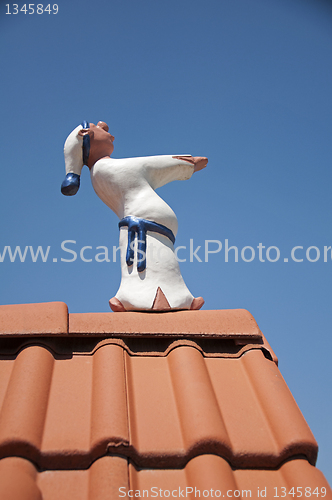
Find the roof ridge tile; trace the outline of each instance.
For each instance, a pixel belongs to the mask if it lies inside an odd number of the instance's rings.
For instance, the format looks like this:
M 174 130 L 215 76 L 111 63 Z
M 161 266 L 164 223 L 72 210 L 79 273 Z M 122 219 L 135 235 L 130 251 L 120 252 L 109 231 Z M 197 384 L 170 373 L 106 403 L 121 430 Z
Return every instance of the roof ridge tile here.
M 0 305 L 0 335 L 4 336 L 21 335 L 19 336 L 30 335 L 43 335 L 47 334 L 54 335 L 67 335 L 69 326 L 68 311 L 67 305 L 63 302 L 48 302 L 46 303 L 18 304 L 6 305 Z

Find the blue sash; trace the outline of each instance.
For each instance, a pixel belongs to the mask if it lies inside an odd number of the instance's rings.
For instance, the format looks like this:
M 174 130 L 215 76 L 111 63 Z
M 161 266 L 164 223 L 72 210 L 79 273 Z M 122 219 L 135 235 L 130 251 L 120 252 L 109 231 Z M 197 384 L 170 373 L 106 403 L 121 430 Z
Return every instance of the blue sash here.
M 128 240 L 126 256 L 126 260 L 127 266 L 131 266 L 134 261 L 134 248 L 135 234 L 138 233 L 137 264 L 137 269 L 139 273 L 146 269 L 146 235 L 147 231 L 155 232 L 163 235 L 169 238 L 174 245 L 175 241 L 175 237 L 172 231 L 165 226 L 152 221 L 147 220 L 132 216 L 128 216 L 119 221 L 119 228 L 126 226 L 128 227 Z

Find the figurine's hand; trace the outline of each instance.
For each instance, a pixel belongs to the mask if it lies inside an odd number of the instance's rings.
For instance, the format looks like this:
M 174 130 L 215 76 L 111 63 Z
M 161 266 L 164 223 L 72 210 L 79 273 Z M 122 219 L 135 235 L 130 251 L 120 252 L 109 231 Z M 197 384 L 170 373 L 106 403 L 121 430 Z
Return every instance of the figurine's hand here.
M 185 156 L 173 156 L 173 158 L 174 158 L 186 161 L 194 165 L 194 172 L 201 170 L 207 166 L 208 160 L 206 157 L 193 157 L 189 155 Z
M 194 163 L 194 172 L 201 170 L 207 166 L 208 160 L 206 157 L 193 157 Z

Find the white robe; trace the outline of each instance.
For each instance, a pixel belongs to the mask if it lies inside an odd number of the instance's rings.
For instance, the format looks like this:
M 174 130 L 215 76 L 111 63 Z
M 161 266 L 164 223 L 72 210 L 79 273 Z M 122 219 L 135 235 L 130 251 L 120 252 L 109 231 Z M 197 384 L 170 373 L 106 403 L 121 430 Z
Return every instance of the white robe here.
M 169 155 L 121 159 L 105 158 L 98 160 L 90 171 L 93 188 L 102 201 L 121 219 L 128 216 L 133 216 L 149 220 L 165 226 L 176 236 L 178 225 L 176 216 L 172 209 L 157 194 L 154 190 L 174 180 L 185 180 L 190 178 L 194 171 L 194 165 L 186 161 L 173 158 Z M 120 230 L 120 244 L 122 279 L 119 289 L 115 297 L 122 303 L 126 310 L 148 310 L 152 308 L 159 286 L 172 309 L 190 309 L 193 297 L 183 280 L 175 254 L 173 244 L 168 237 L 151 231 L 147 231 L 146 269 L 142 272 L 137 272 L 137 234 L 135 240 L 134 263 L 127 267 L 126 254 L 128 239 L 128 228 L 123 226 Z

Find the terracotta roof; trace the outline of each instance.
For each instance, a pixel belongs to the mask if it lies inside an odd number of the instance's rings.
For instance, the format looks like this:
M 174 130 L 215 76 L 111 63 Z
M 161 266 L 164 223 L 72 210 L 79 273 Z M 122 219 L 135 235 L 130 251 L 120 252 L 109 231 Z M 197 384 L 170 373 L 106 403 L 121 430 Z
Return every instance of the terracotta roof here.
M 223 458 L 213 455 L 201 455 L 191 460 L 184 469 L 138 469 L 123 456 L 106 456 L 96 461 L 86 470 L 63 470 L 38 472 L 32 463 L 24 459 L 15 457 L 0 460 L 0 499 L 5 500 L 112 500 L 123 497 L 121 493 L 129 491 L 132 498 L 137 490 L 142 494 L 146 491 L 144 498 L 154 498 L 161 488 L 163 499 L 170 493 L 175 499 L 180 490 L 184 498 L 194 499 L 195 487 L 198 499 L 197 489 L 203 499 L 203 492 L 213 489 L 215 499 L 219 494 L 227 498 L 227 492 L 237 498 L 250 498 L 248 491 L 251 491 L 251 498 L 258 498 L 257 491 L 266 491 L 268 500 L 284 494 L 285 490 L 297 493 L 302 491 L 303 498 L 306 489 L 311 498 L 323 498 L 331 500 L 332 496 L 328 483 L 321 472 L 303 459 L 295 459 L 285 463 L 278 470 L 233 470 Z M 285 498 L 294 498 L 291 494 Z
M 11 305 L 0 305 L 0 336 L 47 335 L 75 335 L 80 334 L 91 335 L 119 335 L 123 337 L 143 336 L 152 334 L 156 337 L 163 336 L 168 336 L 180 338 L 189 336 L 207 338 L 229 338 L 246 341 L 249 339 L 254 340 L 260 340 L 262 335 L 254 318 L 248 311 L 242 309 L 234 310 L 200 311 L 176 311 L 171 314 L 159 313 L 144 313 L 126 312 L 121 314 L 105 313 L 94 313 L 72 314 L 68 315 L 67 305 L 61 302 L 50 303 Z
M 293 485 L 296 477 L 302 486 L 327 486 L 324 477 L 314 466 L 317 454 L 317 444 L 278 369 L 276 357 L 249 312 L 242 310 L 220 311 L 188 311 L 158 314 L 144 313 L 110 313 L 70 314 L 68 319 L 67 306 L 62 303 L 0 306 L 0 481 L 0 499 L 2 478 L 17 477 L 16 483 L 25 483 L 32 496 L 12 496 L 7 498 L 40 498 L 40 490 L 46 500 L 54 498 L 119 498 L 119 486 L 139 488 L 170 484 L 190 486 L 197 483 L 211 488 L 234 484 L 244 489 L 248 485 Z M 112 496 L 106 496 L 105 489 L 117 492 Z
M 0 335 L 31 335 L 32 333 L 36 335 L 55 334 L 68 334 L 68 309 L 66 304 L 62 302 L 54 302 L 50 303 L 46 303 L 11 305 L 0 305 Z

